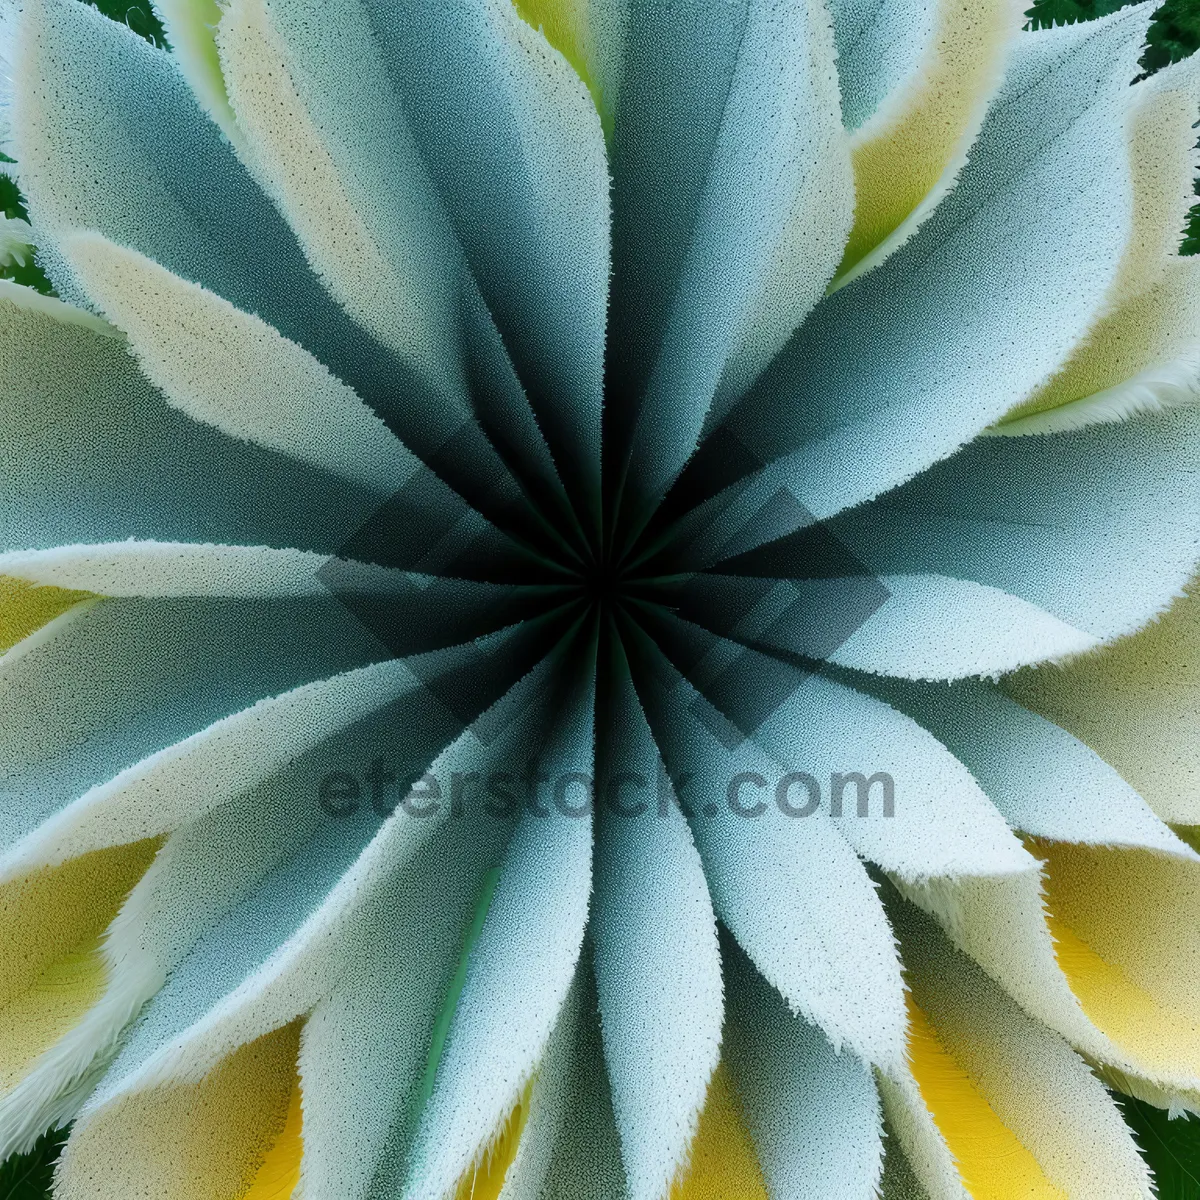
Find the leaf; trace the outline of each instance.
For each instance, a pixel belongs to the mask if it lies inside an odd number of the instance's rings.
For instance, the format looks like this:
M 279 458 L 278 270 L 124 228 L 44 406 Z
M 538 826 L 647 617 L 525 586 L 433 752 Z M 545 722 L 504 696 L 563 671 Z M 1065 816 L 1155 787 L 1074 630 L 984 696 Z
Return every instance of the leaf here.
M 165 47 L 167 43 L 162 24 L 148 0 L 91 0 L 93 7 L 111 19 L 127 25 L 130 30 L 155 45 Z
M 1148 46 L 1141 63 L 1148 73 L 1186 57 L 1200 47 L 1200 4 L 1195 0 L 1166 0 L 1156 12 L 1148 34 Z M 1029 27 L 1035 29 L 1099 17 L 1114 12 L 1133 0 L 1036 0 L 1025 14 L 1029 19 Z
M 1170 1120 L 1166 1111 L 1131 1097 L 1118 1095 L 1116 1099 L 1155 1178 L 1159 1200 L 1196 1200 L 1200 1195 L 1200 1121 L 1187 1116 Z
M 1200 0 L 1167 0 L 1156 12 L 1148 33 L 1148 45 L 1140 63 L 1148 75 L 1169 64 L 1185 58 L 1200 48 Z M 1094 18 L 1116 11 L 1132 0 L 1034 0 L 1033 6 L 1024 13 L 1029 19 L 1028 27 L 1033 29 Z M 1200 203 L 1191 209 L 1180 252 L 1184 255 L 1200 254 Z M 1196 194 L 1200 194 L 1199 180 Z
M 30 1152 L 12 1156 L 0 1164 L 0 1200 L 39 1200 L 50 1195 L 54 1164 L 68 1135 L 67 1128 L 49 1132 L 41 1137 Z
M 94 7 L 113 20 L 126 24 L 130 30 L 154 44 L 165 47 L 167 43 L 162 26 L 148 0 L 143 0 L 139 3 L 128 0 L 95 0 Z M 32 257 L 25 262 L 0 266 L 0 279 L 8 279 L 20 285 L 30 287 L 43 294 L 54 295 L 53 288 L 45 273 Z M 0 213 L 8 217 L 27 218 L 23 198 L 13 176 L 0 173 Z M 0 161 L 8 161 L 6 156 L 0 156 Z
M 52 285 L 32 256 L 26 256 L 24 262 L 13 261 L 7 264 L 0 264 L 0 279 L 10 280 L 20 285 L 30 287 L 43 294 L 53 295 Z M 27 220 L 28 216 L 23 199 L 15 179 L 0 168 L 0 216 Z M 0 163 L 8 162 L 7 156 L 0 155 Z

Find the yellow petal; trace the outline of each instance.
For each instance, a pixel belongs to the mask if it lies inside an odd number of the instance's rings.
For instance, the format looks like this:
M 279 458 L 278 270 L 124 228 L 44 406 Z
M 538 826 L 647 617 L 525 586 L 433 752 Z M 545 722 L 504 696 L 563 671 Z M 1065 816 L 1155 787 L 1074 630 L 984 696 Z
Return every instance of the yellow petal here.
M 1033 1155 L 1002 1122 L 952 1056 L 946 1051 L 926 1016 L 908 994 L 906 998 L 909 1015 L 909 1054 L 911 1069 L 923 1100 L 955 1159 L 965 1189 L 974 1200 L 1066 1200 L 1064 1193 L 1047 1180 Z
M 299 1181 L 303 1148 L 303 1126 L 301 1081 L 297 1072 L 294 1077 L 283 1128 L 265 1158 L 243 1200 L 289 1200 Z
M 295 1186 L 300 1148 L 300 1094 L 296 1076 L 302 1020 L 296 1020 L 236 1049 L 197 1082 L 173 1081 L 124 1095 L 92 1118 L 77 1124 L 60 1163 L 59 1193 L 68 1196 L 137 1196 L 145 1200 L 267 1200 L 283 1200 Z
M 691 1150 L 691 1160 L 682 1177 L 672 1186 L 670 1200 L 767 1200 L 767 1193 L 750 1135 L 745 1125 L 727 1070 L 722 1062 L 714 1072 Z
M 505 1123 L 499 1135 L 460 1180 L 455 1195 L 455 1200 L 498 1200 L 506 1175 L 516 1156 L 521 1136 L 528 1118 L 530 1099 L 533 1085 L 530 1081 Z
M 37 1057 L 77 1024 L 100 996 L 108 982 L 99 939 L 155 856 L 161 841 L 151 840 L 103 849 L 0 885 L 0 1024 L 0 1094 L 14 1087 L 27 1072 Z
M 1090 1020 L 1140 1067 L 1154 1074 L 1200 1076 L 1200 999 L 1194 997 L 1200 976 L 1200 940 L 1195 933 L 1200 886 L 1200 869 L 1194 864 L 1143 851 L 1076 846 L 1059 843 L 1033 843 L 1030 847 L 1046 861 L 1047 920 L 1055 941 L 1056 960 Z
M 1003 0 L 979 0 L 969 4 L 956 0 L 938 0 L 937 26 L 925 59 L 911 82 L 906 81 L 853 137 L 852 150 L 857 201 L 855 219 L 837 279 L 846 283 L 853 269 L 896 233 L 964 154 L 980 122 L 988 99 L 999 76 L 1003 55 L 1013 29 L 1011 7 Z
M 37 585 L 21 579 L 0 576 L 0 653 L 4 652 L 75 605 L 92 598 L 91 593 Z

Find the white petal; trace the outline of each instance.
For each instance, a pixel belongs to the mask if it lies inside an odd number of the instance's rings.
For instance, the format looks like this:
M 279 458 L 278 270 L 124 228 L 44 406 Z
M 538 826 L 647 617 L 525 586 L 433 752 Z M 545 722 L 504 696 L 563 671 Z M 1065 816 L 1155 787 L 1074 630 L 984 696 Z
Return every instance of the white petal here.
M 91 1091 L 114 1049 L 119 1034 L 164 982 L 168 973 L 206 930 L 219 922 L 280 860 L 295 856 L 299 847 L 311 838 L 322 811 L 303 791 L 310 779 L 274 782 L 199 820 L 169 838 L 106 932 L 101 951 L 105 970 L 104 987 L 80 1020 L 43 1053 L 20 1083 L 0 1098 L 0 1152 L 26 1148 L 50 1125 L 70 1120 Z M 117 847 L 112 853 L 126 852 L 131 847 Z
M 0 687 L 4 734 L 0 747 L 0 774 L 4 787 L 0 816 L 0 843 L 7 846 L 92 787 L 109 783 L 117 773 L 261 699 L 388 656 L 386 649 L 335 600 L 315 598 L 273 601 L 109 599 L 81 606 L 0 657 Z
M 563 1032 L 573 1034 L 562 1085 L 567 1091 L 567 1111 L 562 1119 L 542 1188 L 536 1195 L 537 1200 L 607 1200 L 625 1194 L 626 1184 L 622 1168 L 619 1138 L 614 1119 L 603 1050 L 596 997 L 589 973 L 583 969 L 577 982 L 578 1010 L 573 1028 L 569 1026 Z M 534 1200 L 529 1192 L 508 1191 L 511 1176 L 505 1180 L 504 1200 Z M 570 995 L 563 1011 L 565 1021 L 572 1017 Z M 537 1115 L 531 1111 L 530 1122 Z
M 57 236 L 72 229 L 92 229 L 151 258 L 175 274 L 196 281 L 245 312 L 253 313 L 311 352 L 380 411 L 395 399 L 395 359 L 356 325 L 311 272 L 291 230 L 238 161 L 228 141 L 200 107 L 171 56 L 89 6 L 61 0 L 30 0 L 22 5 L 18 44 L 17 95 L 22 186 L 39 239 L 39 259 L 61 297 L 79 301 L 82 292 L 55 246 Z
M 826 530 L 875 574 L 935 572 L 997 588 L 1030 603 L 1104 643 L 1133 632 L 1167 609 L 1192 577 L 1200 554 L 1200 493 L 1189 482 L 1200 463 L 1200 410 L 1189 407 L 1067 433 L 1025 438 L 983 438 L 896 491 L 829 524 Z
M 885 575 L 879 579 L 892 595 L 887 602 L 831 654 L 831 662 L 861 670 L 904 678 L 951 679 L 971 675 L 995 675 L 1031 663 L 1071 656 L 1095 647 L 1097 639 L 1024 600 L 991 587 L 943 576 L 921 575 Z
M 419 468 L 419 464 L 384 424 L 355 394 L 299 346 L 283 337 L 258 317 L 245 313 L 198 285 L 179 278 L 147 258 L 95 234 L 75 234 L 59 240 L 88 294 L 128 336 L 146 373 L 174 406 L 236 438 L 275 450 L 389 496 L 400 488 Z
M 154 10 L 162 22 L 167 39 L 184 75 L 202 106 L 235 144 L 241 139 L 230 104 L 216 46 L 215 31 L 223 12 L 215 0 L 155 0 Z
M 905 678 L 950 680 L 972 675 L 996 675 L 1030 663 L 1066 657 L 1094 648 L 1098 639 L 1027 601 L 996 588 L 942 574 L 884 574 L 876 578 L 842 577 L 779 580 L 769 592 L 761 579 L 717 578 L 725 594 L 742 592 L 748 604 L 757 592 L 767 592 L 729 631 L 734 638 L 765 644 L 869 673 Z M 687 589 L 702 598 L 714 577 L 706 573 L 697 577 Z
M 837 1049 L 845 1045 L 871 1063 L 899 1062 L 904 1022 L 902 991 L 892 938 L 874 887 L 842 833 L 824 812 L 803 819 L 787 818 L 773 803 L 760 802 L 752 816 L 736 815 L 729 803 L 736 784 L 756 778 L 771 782 L 779 775 L 777 764 L 730 723 L 661 657 L 653 672 L 638 680 L 639 691 L 664 761 L 681 799 L 688 807 L 716 911 L 763 974 L 784 995 L 792 1009 L 823 1030 Z
M 1165 614 L 1135 634 L 1065 666 L 1048 666 L 1022 673 L 1005 682 L 1003 689 L 1026 706 L 1069 731 L 1115 768 L 1163 820 L 1186 825 L 1200 825 L 1200 745 L 1195 735 L 1198 714 L 1197 689 L 1200 684 L 1200 592 L 1179 597 Z
M 449 1191 L 504 1124 L 540 1061 L 574 976 L 586 922 L 592 871 L 592 831 L 590 819 L 562 815 L 555 803 L 544 815 L 525 811 L 510 841 L 479 937 L 472 950 L 465 979 L 414 1147 L 405 1196 L 435 1199 Z M 570 773 L 593 775 L 592 704 L 573 701 L 539 764 L 557 785 Z M 577 794 L 564 802 L 577 804 Z
M 0 1003 L 5 1034 L 0 1051 L 0 1150 L 6 1157 L 14 1150 L 28 1150 L 49 1123 L 49 1115 L 62 1116 L 62 1110 L 47 1114 L 60 1086 L 76 1080 L 98 1050 L 110 1049 L 118 1030 L 131 1014 L 127 1006 L 97 1023 L 89 1020 L 111 986 L 114 963 L 106 954 L 102 938 L 125 900 L 153 862 L 159 843 L 149 839 L 84 857 L 53 870 L 36 871 L 0 884 L 0 949 L 6 966 L 0 985 Z
M 6 0 L 0 7 L 0 152 L 12 157 L 13 148 L 11 137 L 12 78 L 13 45 L 18 11 L 14 0 Z
M 578 1075 L 583 1065 L 580 1061 L 584 1000 L 594 1006 L 595 996 L 587 985 L 587 964 L 581 959 L 575 979 L 560 1012 L 557 1024 L 548 1042 L 530 1090 L 528 1114 L 512 1164 L 505 1175 L 498 1200 L 541 1200 L 551 1174 L 556 1149 L 568 1129 L 587 1125 L 580 1101 L 587 1088 L 580 1085 Z M 588 1020 L 594 1020 L 594 1013 L 588 1012 Z M 600 1142 L 599 1129 L 593 1136 Z M 611 1110 L 607 1115 L 611 1126 Z
M 332 553 L 379 507 L 379 496 L 271 451 L 234 440 L 172 409 L 138 370 L 119 333 L 105 321 L 62 302 L 0 281 L 0 330 L 5 352 L 0 359 L 0 551 L 119 541 L 132 536 L 146 539 L 294 546 Z
M 28 222 L 20 218 L 0 216 L 0 266 L 10 267 L 14 265 L 25 266 L 32 256 L 34 241 L 32 229 Z
M 805 127 L 799 138 L 784 122 L 784 143 L 774 153 L 798 155 L 805 167 L 784 184 L 791 187 L 790 213 L 786 203 L 770 231 L 776 236 L 773 248 L 761 233 L 755 238 L 771 267 L 760 277 L 758 294 L 742 315 L 738 346 L 725 367 L 706 424 L 717 423 L 757 377 L 815 305 L 822 280 L 828 279 L 830 264 L 844 241 L 856 200 L 844 136 L 837 126 L 837 81 L 828 15 L 822 3 L 807 3 L 786 20 L 780 41 L 796 38 L 804 42 L 808 54 L 803 109 L 796 121 Z M 751 220 L 744 191 L 731 222 L 738 225 Z M 766 56 L 761 57 L 758 69 L 764 73 L 770 70 Z
M 799 809 L 819 798 L 822 816 L 838 805 L 837 827 L 858 853 L 909 881 L 937 876 L 987 875 L 1034 871 L 1035 865 L 966 768 L 945 746 L 906 715 L 881 701 L 816 674 L 798 679 L 796 688 L 752 735 L 786 771 L 806 773 L 809 783 L 798 780 L 784 799 Z M 791 823 L 809 824 L 811 818 Z
M 726 957 L 730 980 L 731 1019 L 728 1026 L 726 1053 L 769 1196 L 806 1196 L 814 1200 L 869 1200 L 875 1196 L 882 1165 L 881 1116 L 875 1085 L 869 1068 L 848 1050 L 836 1055 L 823 1033 L 789 1011 L 783 1000 L 738 952 Z
M 594 918 L 595 966 L 606 1057 L 631 1200 L 659 1200 L 685 1163 L 720 1050 L 723 1009 L 720 956 L 713 911 L 699 856 L 683 815 L 675 811 L 663 818 L 654 811 L 662 765 L 627 675 L 617 695 L 610 742 L 601 746 L 606 780 L 598 816 Z
M 107 596 L 232 596 L 256 598 L 321 594 L 322 585 L 316 574 L 329 560 L 326 556 L 307 551 L 130 539 L 106 544 L 63 546 L 42 550 L 0 553 L 0 574 L 44 586 L 86 591 Z M 390 576 L 384 568 L 363 568 L 364 577 L 382 582 Z
M 1044 843 L 1038 849 L 1050 862 L 1048 891 L 1044 897 L 1035 876 L 935 882 L 925 887 L 901 886 L 905 894 L 938 917 L 954 944 L 972 956 L 1032 1016 L 1059 1033 L 1090 1058 L 1138 1077 L 1193 1107 L 1200 1103 L 1200 1047 L 1196 1040 L 1195 982 L 1198 966 L 1194 913 L 1200 896 L 1200 867 L 1193 860 L 1141 850 Z
M 490 895 L 495 862 L 503 855 L 509 824 L 474 815 L 446 823 L 416 862 L 395 877 L 358 921 L 353 964 L 307 1020 L 299 1064 L 306 1091 L 302 1186 L 308 1193 L 357 1200 L 400 1185 L 436 1057 L 431 1045 L 457 971 L 462 969 L 468 927 Z M 472 771 L 497 767 L 485 757 L 456 764 Z M 479 1063 L 480 1077 L 488 1075 L 487 1064 Z
M 1079 347 L 1045 387 L 1011 412 L 990 432 L 1006 434 L 1024 434 L 1079 428 L 1098 421 L 1123 419 L 1131 414 L 1194 401 L 1200 392 L 1200 340 L 1195 332 L 1200 321 L 1200 262 L 1178 256 L 1180 235 L 1193 200 L 1194 154 L 1192 129 L 1200 95 L 1200 62 L 1189 59 L 1164 69 L 1136 86 L 1128 133 L 1134 195 L 1134 223 L 1104 309 Z
M 461 839 L 480 832 L 470 822 L 454 823 L 444 803 L 434 819 L 416 819 L 405 806 L 384 820 L 391 802 L 370 779 L 351 805 L 340 806 L 337 820 L 323 806 L 314 832 L 237 900 L 187 953 L 126 1037 L 119 1055 L 82 1113 L 79 1124 L 121 1122 L 124 1100 L 166 1082 L 198 1082 L 237 1049 L 308 1012 L 376 955 L 393 955 L 394 946 L 378 947 L 381 926 L 391 925 L 393 906 L 414 887 L 408 902 L 419 906 L 437 895 L 422 872 L 452 869 L 455 856 L 432 853 L 441 846 L 453 852 Z M 331 771 L 376 757 L 384 769 L 396 765 L 393 783 L 409 763 L 427 764 L 436 779 L 486 762 L 491 768 L 525 750 L 545 713 L 544 669 L 510 691 L 496 709 L 503 736 L 485 742 L 438 703 L 435 676 L 427 689 L 402 700 L 298 761 L 278 788 L 269 780 L 253 799 L 282 807 L 320 802 L 319 784 Z M 497 665 L 477 653 L 456 651 L 442 658 L 453 674 L 470 667 L 485 675 Z M 429 927 L 452 969 L 460 936 L 434 921 Z M 462 876 L 468 916 L 476 896 L 469 883 L 473 867 Z M 485 703 L 494 681 L 473 698 L 459 694 L 459 704 Z M 502 848 L 510 826 L 496 820 L 490 825 Z M 427 1026 L 431 1026 L 439 1003 L 435 986 Z M 505 652 L 504 638 L 492 640 L 492 648 Z M 491 858 L 484 844 L 479 869 Z
M 351 561 L 334 561 L 325 555 L 307 551 L 256 546 L 222 545 L 130 539 L 126 541 L 87 545 L 64 545 L 44 550 L 16 551 L 0 554 L 0 574 L 42 586 L 85 591 L 107 596 L 144 597 L 219 597 L 264 599 L 303 596 L 370 594 L 402 596 L 414 590 L 448 588 L 458 594 L 458 602 L 470 605 L 469 594 L 474 593 L 499 601 L 504 591 L 498 585 L 472 584 Z
M 95 785 L 12 844 L 0 858 L 0 879 L 59 862 L 96 849 L 172 830 L 260 784 L 306 751 L 406 693 L 419 692 L 425 685 L 399 661 L 390 661 L 302 686 L 221 719 L 194 734 L 121 770 L 112 779 Z
M 843 117 L 847 130 L 857 130 L 873 116 L 890 96 L 908 89 L 915 84 L 923 53 L 927 50 L 937 28 L 938 6 L 907 4 L 900 0 L 830 0 L 829 7 L 834 24 Z

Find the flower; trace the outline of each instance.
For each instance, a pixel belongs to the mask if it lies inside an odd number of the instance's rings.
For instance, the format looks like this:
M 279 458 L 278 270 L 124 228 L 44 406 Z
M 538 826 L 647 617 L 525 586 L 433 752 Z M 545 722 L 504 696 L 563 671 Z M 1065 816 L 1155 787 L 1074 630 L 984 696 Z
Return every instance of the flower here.
M 1200 796 L 1195 731 L 1200 605 L 1185 592 L 1200 560 L 1200 263 L 1176 253 L 1190 198 L 1200 70 L 1188 60 L 1130 86 L 1153 5 L 1035 33 L 1001 0 L 324 0 L 159 0 L 169 53 L 74 0 L 25 0 L 3 13 L 13 152 L 30 224 L 0 229 L 0 254 L 35 252 L 55 295 L 0 281 L 0 1157 L 73 1120 L 55 1188 L 66 1200 L 332 1198 L 902 1196 L 1149 1197 L 1150 1179 L 1108 1087 L 1177 1111 L 1200 1111 Z

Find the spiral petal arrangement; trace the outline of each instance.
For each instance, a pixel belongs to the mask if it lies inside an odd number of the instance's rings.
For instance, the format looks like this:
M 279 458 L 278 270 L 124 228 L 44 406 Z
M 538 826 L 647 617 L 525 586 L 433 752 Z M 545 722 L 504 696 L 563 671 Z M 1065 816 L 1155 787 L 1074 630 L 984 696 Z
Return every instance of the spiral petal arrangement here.
M 1109 1089 L 1200 1114 L 1199 605 L 1186 591 L 1200 558 L 1200 261 L 1176 253 L 1192 193 L 1200 66 L 1185 60 L 1132 84 L 1154 4 L 1033 33 L 1009 0 L 155 0 L 169 51 L 74 0 L 8 0 L 0 13 L 3 143 L 29 212 L 0 226 L 0 262 L 35 252 L 54 294 L 0 281 L 0 1159 L 71 1123 L 54 1190 L 62 1200 L 617 1200 L 1151 1197 L 1151 1179 Z

